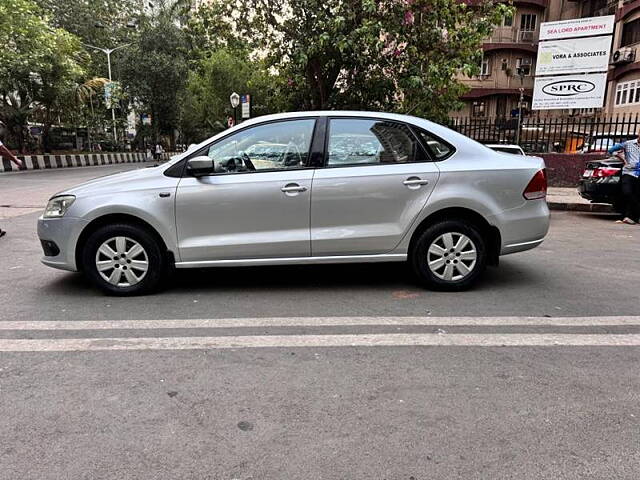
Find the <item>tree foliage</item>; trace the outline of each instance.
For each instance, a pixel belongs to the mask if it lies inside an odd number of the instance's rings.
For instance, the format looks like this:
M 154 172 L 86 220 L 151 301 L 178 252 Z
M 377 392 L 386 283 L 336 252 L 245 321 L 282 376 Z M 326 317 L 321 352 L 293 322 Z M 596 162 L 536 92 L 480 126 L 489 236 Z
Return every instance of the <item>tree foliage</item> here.
M 335 108 L 378 109 L 392 111 L 412 111 L 417 114 L 440 119 L 455 105 L 464 88 L 457 79 L 458 73 L 473 74 L 478 72 L 481 43 L 510 8 L 504 4 L 496 4 L 491 1 L 481 2 L 472 8 L 456 0 L 230 0 L 227 4 L 227 18 L 233 19 L 233 28 L 240 37 L 252 40 L 254 47 L 266 52 L 274 67 L 288 76 L 293 87 L 299 92 L 300 108 L 314 109 Z M 233 12 L 253 12 L 241 22 Z
M 73 100 L 73 94 L 75 83 L 84 73 L 83 67 L 86 57 L 77 37 L 63 29 L 52 26 L 49 19 L 37 5 L 30 0 L 4 0 L 0 5 L 0 44 L 5 45 L 0 51 L 0 72 L 1 114 L 0 121 L 6 125 L 11 125 L 9 132 L 21 150 L 24 146 L 26 125 L 33 115 L 38 115 L 44 125 L 44 138 L 46 147 L 48 131 L 54 117 L 64 116 L 65 110 Z
M 137 42 L 123 50 L 121 59 L 119 63 L 122 83 L 125 91 L 133 101 L 138 102 L 143 112 L 151 113 L 154 136 L 163 135 L 173 136 L 179 118 L 179 102 L 185 87 L 188 69 L 187 58 L 187 46 L 184 32 L 167 15 L 142 24 Z

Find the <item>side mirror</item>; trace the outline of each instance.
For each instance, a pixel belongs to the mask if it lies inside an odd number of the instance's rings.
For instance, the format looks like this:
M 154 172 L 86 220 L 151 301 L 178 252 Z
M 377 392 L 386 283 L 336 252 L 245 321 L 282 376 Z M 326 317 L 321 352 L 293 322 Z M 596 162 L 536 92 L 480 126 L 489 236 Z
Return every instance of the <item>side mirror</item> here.
M 207 175 L 214 173 L 214 161 L 210 157 L 206 156 L 198 156 L 188 160 L 187 166 L 187 170 L 191 175 L 195 177 L 199 177 Z

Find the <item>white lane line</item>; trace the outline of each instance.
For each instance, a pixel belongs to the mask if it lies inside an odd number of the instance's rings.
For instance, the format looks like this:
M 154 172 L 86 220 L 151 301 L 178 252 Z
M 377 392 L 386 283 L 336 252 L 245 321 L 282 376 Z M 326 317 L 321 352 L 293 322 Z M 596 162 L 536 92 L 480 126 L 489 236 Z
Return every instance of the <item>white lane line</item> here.
M 0 352 L 48 352 L 150 350 L 240 349 L 249 348 L 342 347 L 436 346 L 471 346 L 492 347 L 503 346 L 524 347 L 543 346 L 547 347 L 560 346 L 640 346 L 640 334 L 613 335 L 605 334 L 374 334 L 366 335 L 305 335 L 259 336 L 197 337 L 135 338 L 73 339 L 4 339 L 0 340 Z
M 101 330 L 124 329 L 168 329 L 270 327 L 315 326 L 428 326 L 436 325 L 451 326 L 587 326 L 591 327 L 604 326 L 640 326 L 640 316 L 608 316 L 606 317 L 556 317 L 552 318 L 542 317 L 301 317 L 189 319 L 149 320 L 70 321 L 0 321 L 0 330 Z

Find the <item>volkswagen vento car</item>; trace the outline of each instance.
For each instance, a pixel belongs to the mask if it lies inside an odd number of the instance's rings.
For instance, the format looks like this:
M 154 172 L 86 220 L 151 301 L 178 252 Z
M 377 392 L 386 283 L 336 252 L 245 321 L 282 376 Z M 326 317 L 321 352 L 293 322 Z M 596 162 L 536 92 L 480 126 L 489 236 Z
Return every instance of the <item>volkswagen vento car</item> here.
M 365 262 L 409 262 L 420 280 L 431 289 L 462 290 L 476 283 L 488 264 L 497 264 L 499 256 L 532 249 L 543 241 L 549 225 L 544 161 L 539 158 L 499 153 L 445 127 L 420 118 L 386 113 L 329 111 L 280 114 L 256 118 L 220 133 L 164 164 L 100 178 L 54 195 L 37 225 L 44 253 L 44 265 L 82 273 L 109 294 L 128 295 L 152 292 L 172 269 L 269 265 Z

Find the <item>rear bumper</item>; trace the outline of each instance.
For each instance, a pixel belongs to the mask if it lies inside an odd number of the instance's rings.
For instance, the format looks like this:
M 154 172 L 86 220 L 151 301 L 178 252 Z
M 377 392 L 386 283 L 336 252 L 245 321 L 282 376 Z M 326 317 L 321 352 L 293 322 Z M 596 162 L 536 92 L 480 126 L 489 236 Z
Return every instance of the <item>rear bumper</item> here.
M 578 185 L 577 190 L 581 197 L 596 203 L 608 203 L 612 204 L 621 198 L 622 193 L 621 190 L 621 186 L 619 182 L 613 183 L 601 183 L 585 180 L 581 180 Z
M 488 219 L 490 223 L 498 227 L 501 235 L 501 244 L 500 255 L 505 255 L 529 250 L 536 247 L 542 243 L 549 229 L 549 209 L 545 199 L 525 201 L 520 207 L 505 211 Z
M 71 271 L 78 271 L 75 256 L 75 247 L 81 232 L 88 222 L 79 218 L 69 217 L 46 219 L 40 217 L 38 220 L 38 235 L 43 246 L 44 255 L 40 261 L 44 264 L 54 268 Z

